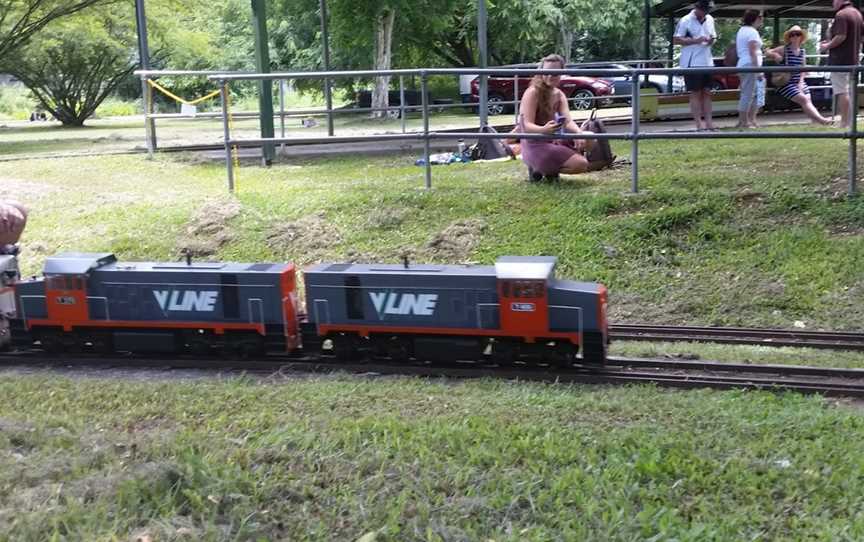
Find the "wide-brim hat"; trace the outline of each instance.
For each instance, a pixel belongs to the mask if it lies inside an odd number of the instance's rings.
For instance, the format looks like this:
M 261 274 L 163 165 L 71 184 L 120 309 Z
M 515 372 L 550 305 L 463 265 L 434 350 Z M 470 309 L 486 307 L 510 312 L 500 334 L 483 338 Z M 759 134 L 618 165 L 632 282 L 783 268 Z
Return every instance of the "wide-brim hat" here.
M 789 44 L 789 35 L 794 32 L 799 32 L 802 36 L 801 42 L 803 43 L 807 41 L 809 37 L 808 32 L 798 25 L 794 25 L 785 31 L 783 35 L 783 39 L 784 43 Z

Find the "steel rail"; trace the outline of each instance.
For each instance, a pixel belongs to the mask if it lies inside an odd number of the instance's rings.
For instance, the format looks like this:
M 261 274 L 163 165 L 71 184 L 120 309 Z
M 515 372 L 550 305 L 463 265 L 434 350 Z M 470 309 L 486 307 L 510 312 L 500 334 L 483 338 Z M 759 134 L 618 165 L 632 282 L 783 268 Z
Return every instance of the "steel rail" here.
M 772 346 L 808 347 L 812 348 L 850 350 L 864 350 L 864 333 L 846 332 L 831 332 L 750 328 L 693 327 L 689 326 L 636 325 L 622 324 L 610 326 L 610 335 L 615 340 L 645 341 L 702 342 Z
M 275 375 L 331 373 L 337 372 L 354 374 L 458 378 L 463 379 L 484 378 L 563 383 L 590 384 L 651 384 L 665 387 L 763 390 L 864 398 L 864 370 L 793 366 L 769 366 L 680 361 L 616 358 L 610 360 L 610 367 L 580 367 L 561 369 L 549 367 L 492 367 L 488 365 L 454 363 L 431 365 L 397 365 L 377 362 L 363 363 L 343 363 L 327 358 L 311 360 L 286 356 L 244 360 L 185 358 L 180 359 L 124 357 L 109 358 L 80 356 L 63 358 L 38 352 L 0 354 L 0 366 L 16 366 L 81 369 L 86 368 L 119 369 L 217 370 Z M 787 376 L 820 376 L 823 380 L 792 379 Z M 772 372 L 782 376 L 771 378 L 752 374 Z M 740 373 L 734 376 L 710 374 L 718 371 Z M 634 371 L 628 368 L 637 366 L 654 371 Z M 690 374 L 681 371 L 699 372 Z

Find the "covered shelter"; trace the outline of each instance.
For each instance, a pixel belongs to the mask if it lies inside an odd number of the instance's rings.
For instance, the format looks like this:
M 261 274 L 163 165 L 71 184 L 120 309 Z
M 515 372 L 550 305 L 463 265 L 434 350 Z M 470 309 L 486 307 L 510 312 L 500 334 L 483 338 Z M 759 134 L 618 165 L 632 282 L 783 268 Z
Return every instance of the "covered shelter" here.
M 761 10 L 766 20 L 773 20 L 773 41 L 776 45 L 780 40 L 780 18 L 811 19 L 829 19 L 834 17 L 833 0 L 757 0 L 741 1 L 715 0 L 715 8 L 711 15 L 718 18 L 741 18 L 747 9 Z M 673 38 L 676 20 L 688 13 L 692 8 L 695 0 L 645 0 L 645 18 L 644 51 L 646 60 L 650 60 L 650 36 L 652 19 L 667 19 L 668 57 L 670 63 L 673 58 Z M 852 0 L 853 5 L 860 9 L 863 0 Z

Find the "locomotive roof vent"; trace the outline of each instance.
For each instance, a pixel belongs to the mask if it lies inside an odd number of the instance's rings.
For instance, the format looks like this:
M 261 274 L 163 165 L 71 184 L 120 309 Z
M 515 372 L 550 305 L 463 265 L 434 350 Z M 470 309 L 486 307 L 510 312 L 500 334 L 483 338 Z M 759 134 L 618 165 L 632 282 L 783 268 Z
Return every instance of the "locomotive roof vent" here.
M 554 269 L 557 263 L 557 258 L 553 256 L 503 256 L 498 258 L 495 265 L 497 279 L 546 280 L 551 279 L 554 273 Z
M 90 253 L 68 252 L 46 259 L 43 269 L 44 275 L 84 275 L 97 268 L 116 262 L 116 258 L 114 254 L 110 253 Z

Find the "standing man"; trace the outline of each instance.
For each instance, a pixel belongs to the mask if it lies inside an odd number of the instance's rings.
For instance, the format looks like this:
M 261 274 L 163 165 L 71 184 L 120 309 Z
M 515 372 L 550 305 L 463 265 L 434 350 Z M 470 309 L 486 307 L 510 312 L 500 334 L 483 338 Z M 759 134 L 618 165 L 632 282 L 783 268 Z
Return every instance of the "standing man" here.
M 683 17 L 678 23 L 673 40 L 675 44 L 682 45 L 680 60 L 680 68 L 710 67 L 714 66 L 711 48 L 717 37 L 713 17 L 709 14 L 713 7 L 713 0 L 698 0 L 694 5 L 692 11 Z M 712 74 L 684 75 L 686 87 L 689 93 L 690 107 L 696 126 L 697 131 L 713 131 L 711 90 Z
M 852 4 L 850 0 L 833 0 L 833 7 L 836 12 L 830 32 L 831 40 L 820 42 L 820 51 L 829 53 L 829 65 L 844 66 L 858 65 L 861 46 L 862 28 L 864 24 L 861 13 Z M 850 103 L 850 73 L 831 72 L 832 91 L 836 98 L 841 117 L 841 126 L 846 128 L 851 126 Z

